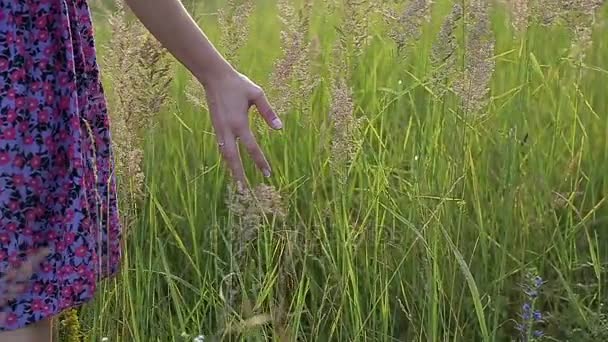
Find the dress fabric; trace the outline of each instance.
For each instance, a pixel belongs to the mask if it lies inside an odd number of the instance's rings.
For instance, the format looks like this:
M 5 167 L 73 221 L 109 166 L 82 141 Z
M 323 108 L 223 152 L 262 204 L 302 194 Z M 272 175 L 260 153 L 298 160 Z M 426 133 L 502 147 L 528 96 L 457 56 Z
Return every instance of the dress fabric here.
M 90 10 L 85 0 L 0 0 L 0 279 L 11 269 L 17 269 L 30 256 L 42 247 L 48 247 L 52 251 L 26 283 L 26 291 L 0 308 L 0 332 L 18 329 L 92 300 L 98 281 L 116 274 L 121 258 L 121 231 L 118 216 L 114 167 L 106 102 L 99 76 Z M 0 280 L 0 296 L 7 287 L 6 282 Z

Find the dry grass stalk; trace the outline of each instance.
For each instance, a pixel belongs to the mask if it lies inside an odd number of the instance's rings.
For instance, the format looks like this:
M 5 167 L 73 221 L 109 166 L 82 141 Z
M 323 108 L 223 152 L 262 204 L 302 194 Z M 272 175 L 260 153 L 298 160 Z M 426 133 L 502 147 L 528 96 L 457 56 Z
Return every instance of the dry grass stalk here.
M 557 22 L 563 23 L 570 29 L 572 36 L 572 43 L 570 57 L 578 61 L 582 61 L 585 57 L 585 53 L 590 47 L 592 43 L 592 30 L 596 20 L 596 16 L 598 9 L 607 1 L 603 0 L 536 0 L 532 6 L 532 15 L 536 21 L 544 25 L 551 25 Z
M 535 21 L 539 23 L 544 26 L 548 26 L 552 25 L 559 19 L 561 10 L 560 9 L 560 4 L 562 0 L 536 0 L 530 4 L 530 19 Z
M 496 63 L 493 59 L 495 39 L 491 30 L 489 11 L 490 4 L 488 0 L 471 0 L 469 6 L 469 12 L 465 13 L 465 24 L 467 27 L 467 33 L 465 55 L 465 67 L 461 76 L 452 89 L 461 99 L 462 110 L 467 114 L 472 114 L 479 113 L 487 104 L 490 84 Z
M 401 51 L 409 45 L 419 39 L 422 33 L 422 28 L 424 24 L 429 22 L 431 18 L 431 9 L 432 1 L 428 0 L 410 0 L 407 4 L 404 10 L 399 14 L 392 8 L 388 7 L 384 12 L 384 16 L 391 28 L 389 35 L 396 43 L 399 51 Z
M 595 23 L 597 11 L 605 2 L 604 0 L 512 0 L 506 2 L 511 11 L 513 25 L 517 33 L 521 34 L 527 29 L 530 22 L 533 21 L 545 26 L 549 26 L 558 22 L 563 23 L 570 29 L 572 36 L 572 43 L 570 57 L 575 60 L 581 61 L 585 57 L 585 53 L 590 48 L 592 41 L 592 28 Z
M 368 35 L 368 25 L 366 13 L 369 12 L 371 4 L 364 0 L 345 0 L 344 6 L 345 17 L 339 30 L 340 39 L 334 48 L 334 61 L 332 65 L 332 70 L 330 119 L 332 127 L 332 138 L 330 154 L 330 161 L 332 170 L 342 185 L 346 180 L 346 173 L 353 160 L 361 142 L 360 131 L 361 121 L 356 118 L 352 90 L 348 84 L 353 68 L 353 59 L 360 54 L 367 43 Z
M 373 6 L 373 2 L 366 0 L 345 0 L 343 3 L 343 10 L 344 12 L 343 21 L 339 30 L 339 49 L 343 55 L 345 62 L 344 67 L 337 70 L 349 79 L 350 68 L 352 65 L 352 59 L 361 55 L 364 51 L 370 40 L 369 29 L 369 14 Z
M 256 236 L 257 230 L 268 218 L 272 217 L 283 218 L 286 213 L 283 201 L 279 192 L 274 187 L 264 184 L 262 184 L 252 189 L 246 189 L 242 192 L 230 191 L 227 203 L 230 212 L 237 218 L 239 225 L 238 229 L 239 233 L 239 244 L 245 244 L 253 240 Z M 239 255 L 244 250 L 240 248 L 235 255 Z
M 451 12 L 446 18 L 442 25 L 436 40 L 433 45 L 431 55 L 431 63 L 433 67 L 433 72 L 431 82 L 431 86 L 436 96 L 441 97 L 446 93 L 453 76 L 457 73 L 458 51 L 458 43 L 456 37 L 456 32 L 458 23 L 462 18 L 463 10 L 461 4 L 454 3 Z
M 281 32 L 281 43 L 283 55 L 276 63 L 271 79 L 273 94 L 273 104 L 278 113 L 284 113 L 293 108 L 303 109 L 309 101 L 313 90 L 317 83 L 313 78 L 310 68 L 310 61 L 313 56 L 312 42 L 308 38 L 313 0 L 306 0 L 302 8 L 297 13 L 290 0 L 278 0 L 279 16 L 284 28 Z
M 237 222 L 231 230 L 232 235 L 232 251 L 231 255 L 236 265 L 236 271 L 243 268 L 246 264 L 248 259 L 247 254 L 248 247 L 257 237 L 259 229 L 264 223 L 269 222 L 274 218 L 279 219 L 285 218 L 287 209 L 280 193 L 272 186 L 262 184 L 252 189 L 246 189 L 240 192 L 233 189 L 229 189 L 228 196 L 226 201 L 228 209 Z M 230 306 L 234 308 L 239 299 L 237 297 L 240 292 L 235 280 L 232 276 L 228 282 L 227 300 Z
M 507 2 L 509 5 L 511 11 L 512 25 L 515 30 L 516 34 L 521 34 L 527 30 L 529 22 L 530 12 L 529 0 L 512 0 Z
M 218 20 L 221 31 L 220 46 L 222 50 L 224 57 L 233 64 L 238 64 L 238 51 L 245 43 L 247 39 L 249 31 L 248 20 L 255 7 L 255 2 L 252 0 L 245 0 L 241 1 L 235 0 L 227 0 L 227 6 L 218 11 Z
M 143 195 L 143 183 L 144 175 L 142 169 L 144 136 L 146 131 L 155 124 L 157 115 L 168 101 L 171 63 L 166 52 L 154 38 L 138 22 L 128 23 L 126 13 L 121 1 L 116 1 L 117 11 L 111 15 L 112 38 L 107 49 L 113 53 L 107 54 L 103 60 L 104 71 L 113 86 L 109 91 L 108 102 L 112 119 L 112 123 L 116 169 L 120 181 L 121 193 L 131 197 L 128 201 L 135 201 Z
M 599 8 L 604 4 L 605 0 L 561 0 L 561 14 L 566 24 L 572 32 L 572 41 L 570 57 L 580 62 L 585 58 L 587 52 L 590 48 L 592 44 L 592 31 L 596 21 L 596 15 Z
M 361 144 L 360 138 L 360 134 L 361 121 L 355 117 L 355 109 L 351 89 L 343 78 L 340 78 L 332 84 L 332 89 L 330 117 L 332 124 L 333 132 L 333 136 L 331 148 L 331 163 L 332 169 L 339 177 L 340 181 L 345 181 L 345 172 L 352 162 Z

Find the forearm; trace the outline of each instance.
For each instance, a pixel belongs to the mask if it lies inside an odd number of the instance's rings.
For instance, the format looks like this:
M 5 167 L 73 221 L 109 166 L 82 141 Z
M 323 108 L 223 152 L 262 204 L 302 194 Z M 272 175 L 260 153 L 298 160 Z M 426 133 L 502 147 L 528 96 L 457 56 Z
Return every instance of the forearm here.
M 201 82 L 205 84 L 235 70 L 220 54 L 188 13 L 179 0 L 124 0 L 142 23 L 166 49 L 198 78 Z

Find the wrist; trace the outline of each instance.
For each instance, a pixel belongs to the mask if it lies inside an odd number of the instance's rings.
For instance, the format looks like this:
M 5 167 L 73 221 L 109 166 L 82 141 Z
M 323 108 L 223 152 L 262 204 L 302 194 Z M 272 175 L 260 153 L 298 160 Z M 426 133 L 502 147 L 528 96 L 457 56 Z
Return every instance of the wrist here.
M 203 68 L 199 71 L 195 71 L 194 75 L 205 88 L 214 83 L 229 78 L 234 77 L 239 73 L 227 62 L 223 60 L 208 68 Z

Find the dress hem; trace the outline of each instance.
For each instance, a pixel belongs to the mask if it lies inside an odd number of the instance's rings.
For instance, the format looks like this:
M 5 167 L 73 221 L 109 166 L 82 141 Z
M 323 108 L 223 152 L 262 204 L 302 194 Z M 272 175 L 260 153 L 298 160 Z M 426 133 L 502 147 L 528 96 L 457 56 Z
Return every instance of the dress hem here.
M 59 309 L 53 311 L 35 318 L 34 320 L 25 324 L 18 324 L 13 326 L 7 327 L 5 324 L 3 328 L 2 316 L 3 312 L 0 312 L 0 338 L 3 333 L 24 329 L 32 325 L 42 321 L 55 318 L 65 312 L 71 309 L 78 308 L 89 303 L 94 300 L 98 291 L 98 284 L 104 281 L 112 279 L 119 275 L 121 269 L 117 269 L 116 271 L 104 274 L 99 279 L 96 283 L 95 290 L 93 290 L 91 296 L 74 302 L 67 306 L 63 308 Z

